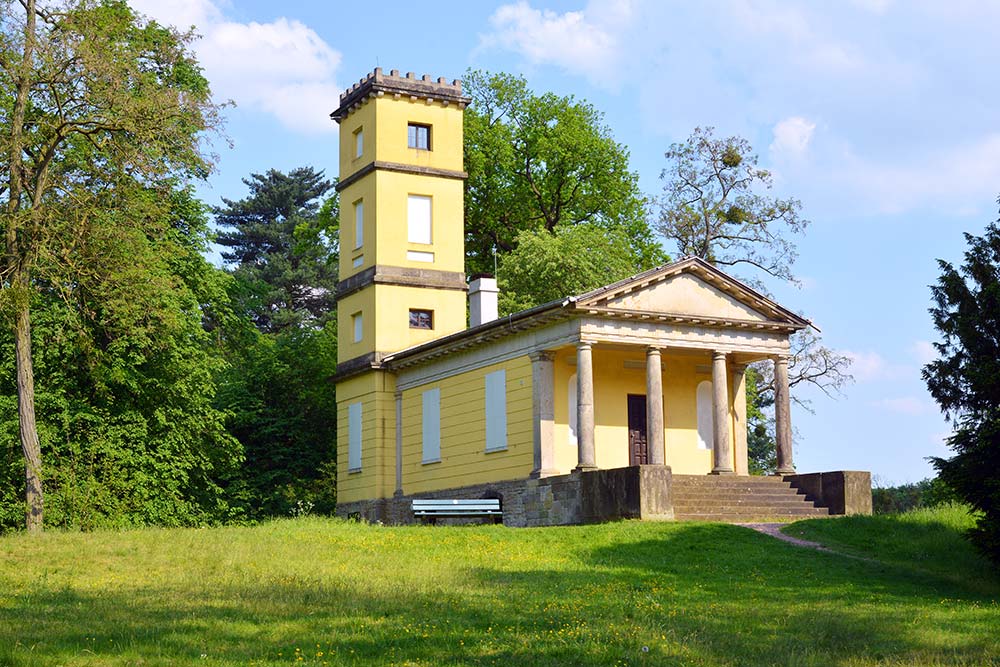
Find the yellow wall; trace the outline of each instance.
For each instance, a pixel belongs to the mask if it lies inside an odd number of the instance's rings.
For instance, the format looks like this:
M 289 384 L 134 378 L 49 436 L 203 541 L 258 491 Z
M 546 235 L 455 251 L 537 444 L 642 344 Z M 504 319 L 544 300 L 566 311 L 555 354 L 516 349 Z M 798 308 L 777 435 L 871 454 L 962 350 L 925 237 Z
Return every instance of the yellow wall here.
M 403 392 L 403 489 L 406 494 L 527 477 L 533 468 L 531 363 L 527 356 L 460 374 L 441 381 L 420 386 Z M 485 452 L 485 375 L 502 368 L 506 370 L 507 402 L 507 449 L 489 453 Z M 439 387 L 441 395 L 441 462 L 422 464 L 422 392 Z
M 378 370 L 366 373 L 337 383 L 337 422 L 338 502 L 344 503 L 374 498 L 390 497 L 395 489 L 395 380 L 393 375 Z M 348 460 L 349 446 L 348 442 L 349 428 L 348 405 L 357 402 L 362 402 L 362 466 L 360 472 L 349 472 Z
M 376 133 L 379 138 L 374 158 L 379 161 L 402 163 L 455 171 L 463 171 L 463 113 L 454 103 L 445 108 L 441 102 L 427 103 L 425 98 L 413 102 L 409 98 L 393 99 L 388 95 L 369 102 L 365 106 L 375 105 L 376 111 Z M 412 149 L 408 147 L 407 131 L 409 122 L 418 123 L 431 126 L 431 150 Z
M 402 350 L 466 328 L 466 293 L 461 291 L 389 285 L 375 285 L 349 295 L 338 302 L 338 361 L 342 362 L 375 351 L 387 353 Z M 409 329 L 409 310 L 411 309 L 433 310 L 433 330 Z M 363 336 L 360 342 L 354 343 L 352 315 L 362 312 Z
M 375 173 L 378 203 L 377 234 L 374 257 L 376 264 L 459 272 L 464 271 L 464 193 L 462 180 L 385 171 Z M 408 243 L 408 198 L 410 194 L 432 197 L 432 243 L 428 245 Z M 414 261 L 407 259 L 407 250 L 434 253 L 434 262 Z M 366 256 L 366 262 L 372 261 Z
M 627 394 L 646 395 L 645 352 L 640 347 L 633 351 L 608 350 L 596 347 L 593 354 L 595 397 L 595 433 L 596 463 L 601 469 L 629 466 L 628 445 Z M 668 351 L 662 351 L 666 461 L 675 474 L 707 474 L 713 468 L 712 451 L 698 447 L 696 400 L 697 384 L 704 380 L 711 381 L 711 373 L 698 372 L 698 367 L 707 368 L 711 362 L 710 356 L 671 356 Z M 570 437 L 569 420 L 569 401 L 570 381 L 577 369 L 568 361 L 575 360 L 575 348 L 565 348 L 556 355 L 554 384 L 555 412 L 554 446 L 557 469 L 566 474 L 577 465 L 578 455 L 576 444 Z M 626 359 L 633 366 L 639 363 L 640 367 L 625 367 Z
M 376 199 L 376 181 L 374 175 L 370 175 L 351 184 L 340 193 L 340 242 L 339 277 L 343 280 L 375 264 L 376 260 L 377 237 L 375 231 L 378 212 L 378 203 Z M 355 214 L 354 204 L 360 200 L 364 202 L 364 218 L 363 245 L 356 249 Z M 353 262 L 358 257 L 364 261 L 356 268 Z

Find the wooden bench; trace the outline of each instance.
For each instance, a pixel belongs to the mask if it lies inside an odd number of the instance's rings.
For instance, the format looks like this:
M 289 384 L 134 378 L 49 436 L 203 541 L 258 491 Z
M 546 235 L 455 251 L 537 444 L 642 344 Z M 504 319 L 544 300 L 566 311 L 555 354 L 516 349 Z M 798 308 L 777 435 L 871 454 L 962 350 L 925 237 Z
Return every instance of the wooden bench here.
M 434 523 L 437 518 L 457 518 L 494 517 L 495 522 L 501 520 L 502 516 L 501 504 L 499 499 L 413 499 L 412 504 L 413 515 L 423 521 Z

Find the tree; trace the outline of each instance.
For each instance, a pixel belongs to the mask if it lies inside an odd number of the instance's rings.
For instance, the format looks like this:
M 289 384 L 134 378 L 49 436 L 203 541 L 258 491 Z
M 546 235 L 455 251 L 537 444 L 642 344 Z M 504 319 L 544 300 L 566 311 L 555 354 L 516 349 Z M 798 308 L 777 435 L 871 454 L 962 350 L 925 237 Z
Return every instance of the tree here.
M 245 457 L 238 494 L 251 517 L 286 515 L 312 509 L 330 513 L 335 506 L 336 398 L 330 379 L 335 372 L 337 355 L 335 310 L 338 252 L 337 239 L 338 199 L 333 184 L 309 166 L 283 173 L 272 169 L 244 180 L 251 194 L 240 201 L 223 200 L 226 206 L 214 208 L 217 225 L 228 229 L 218 241 L 232 250 L 222 255 L 232 264 L 232 295 L 238 313 L 251 325 L 230 336 L 227 354 L 230 365 L 220 377 L 219 406 L 228 412 L 227 430 L 243 444 Z
M 802 233 L 810 222 L 800 217 L 801 203 L 794 199 L 781 199 L 760 194 L 760 190 L 771 189 L 772 177 L 768 171 L 757 167 L 758 159 L 745 139 L 736 136 L 720 139 L 714 137 L 713 128 L 696 128 L 685 142 L 672 144 L 665 156 L 671 164 L 661 173 L 665 194 L 661 202 L 660 231 L 665 237 L 675 241 L 681 254 L 698 256 L 718 266 L 748 265 L 776 278 L 796 282 L 790 269 L 797 256 L 794 244 L 786 235 Z
M 627 150 L 614 140 L 600 113 L 588 103 L 550 93 L 535 95 L 522 77 L 473 70 L 466 73 L 464 90 L 472 97 L 472 105 L 465 111 L 466 219 L 466 267 L 469 274 L 494 271 L 495 253 L 501 255 L 516 249 L 521 232 L 543 230 L 553 234 L 559 228 L 585 223 L 605 230 L 618 229 L 639 266 L 655 266 L 665 258 L 647 223 L 644 197 L 640 193 L 636 174 L 629 169 Z
M 950 262 L 938 260 L 941 275 L 932 287 L 933 306 L 929 312 L 943 340 L 935 345 L 939 358 L 924 366 L 921 373 L 931 394 L 956 429 L 947 442 L 955 454 L 950 458 L 934 457 L 932 461 L 942 480 L 979 513 L 976 526 L 970 534 L 974 543 L 995 562 L 1000 563 L 1000 409 L 1000 226 L 990 223 L 983 236 L 964 235 L 968 246 L 962 265 L 956 269 Z
M 214 208 L 216 225 L 227 230 L 218 235 L 217 243 L 232 249 L 222 254 L 224 260 L 235 266 L 234 272 L 244 292 L 241 296 L 245 310 L 262 331 L 273 332 L 292 326 L 322 326 L 329 313 L 334 312 L 337 275 L 337 259 L 333 236 L 324 226 L 337 214 L 328 210 L 325 216 L 319 215 L 322 202 L 335 184 L 310 167 L 295 168 L 287 174 L 272 169 L 263 174 L 253 174 L 243 181 L 250 189 L 250 196 L 238 201 L 223 199 L 225 206 Z M 335 210 L 337 201 L 335 195 L 330 201 Z
M 122 0 L 76 0 L 63 7 L 39 9 L 35 0 L 5 1 L 0 16 L 0 116 L 3 129 L 0 162 L 3 181 L 4 251 L 0 266 L 4 310 L 11 320 L 15 342 L 19 435 L 25 461 L 26 521 L 29 530 L 41 530 L 43 513 L 41 451 L 35 416 L 35 394 L 31 344 L 31 306 L 40 278 L 40 258 L 49 257 L 46 270 L 57 270 L 66 248 L 85 239 L 104 221 L 99 206 L 111 196 L 121 197 L 139 192 L 132 182 L 153 186 L 173 176 L 204 175 L 210 167 L 199 142 L 201 132 L 217 123 L 217 107 L 211 103 L 208 85 L 188 49 L 192 37 L 141 19 Z
M 660 173 L 664 184 L 664 195 L 660 202 L 660 233 L 675 242 L 680 254 L 698 256 L 716 265 L 728 267 L 749 267 L 757 273 L 746 281 L 766 292 L 759 278 L 761 274 L 796 283 L 792 268 L 797 255 L 795 244 L 789 237 L 804 232 L 809 222 L 800 216 L 801 204 L 798 200 L 769 197 L 764 192 L 772 186 L 772 174 L 758 167 L 758 159 L 748 141 L 740 137 L 715 138 L 713 128 L 696 128 L 684 143 L 673 143 L 665 155 L 670 165 Z M 804 330 L 792 335 L 789 365 L 789 383 L 791 387 L 805 383 L 813 385 L 828 395 L 834 395 L 852 379 L 848 371 L 851 362 L 849 358 L 825 347 L 812 331 Z M 748 381 L 748 446 L 753 466 L 759 471 L 772 470 L 774 464 L 769 453 L 773 451 L 774 435 L 764 411 L 774 403 L 773 369 L 770 364 L 754 364 Z M 793 400 L 809 410 L 808 402 L 793 394 Z
M 515 248 L 501 257 L 497 274 L 500 290 L 500 312 L 507 314 L 567 296 L 579 294 L 640 272 L 651 267 L 640 263 L 642 259 L 632 254 L 625 232 L 619 229 L 603 229 L 587 222 L 571 226 L 558 228 L 553 234 L 543 229 L 522 231 L 517 237 Z
M 224 365 L 213 336 L 202 325 L 207 316 L 218 322 L 227 321 L 226 275 L 205 260 L 208 232 L 204 209 L 186 189 L 173 192 L 165 203 L 160 192 L 148 192 L 146 199 L 133 192 L 116 206 L 104 207 L 85 242 L 76 245 L 56 273 L 42 256 L 37 267 L 31 304 L 33 335 L 46 343 L 33 349 L 38 427 L 44 443 L 47 462 L 45 476 L 45 524 L 86 529 L 143 525 L 196 525 L 230 518 L 232 510 L 225 488 L 239 468 L 242 448 L 225 430 L 225 414 L 214 407 L 215 377 Z M 0 447 L 0 529 L 10 529 L 24 522 L 24 498 L 13 471 L 21 453 Z M 18 427 L 16 383 L 0 382 L 0 429 L 15 440 Z M 0 340 L 0 378 L 15 376 L 14 340 Z M 162 216 L 150 217 L 163 206 Z

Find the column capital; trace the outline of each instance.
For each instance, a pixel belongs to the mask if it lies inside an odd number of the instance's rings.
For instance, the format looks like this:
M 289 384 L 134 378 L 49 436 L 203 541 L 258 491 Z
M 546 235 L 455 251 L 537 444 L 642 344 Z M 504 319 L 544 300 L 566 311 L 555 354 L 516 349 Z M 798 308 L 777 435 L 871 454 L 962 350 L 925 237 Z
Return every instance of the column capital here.
M 713 362 L 720 359 L 725 360 L 728 356 L 726 352 L 717 350 L 712 350 L 712 354 Z
M 776 364 L 788 365 L 789 360 L 791 355 L 773 355 L 769 358 Z
M 592 342 L 583 340 L 577 342 L 576 346 L 578 350 L 583 349 L 591 349 L 593 344 Z
M 655 355 L 657 356 L 661 355 L 661 348 L 654 346 L 646 346 L 646 352 L 647 356 L 651 356 Z
M 557 354 L 553 351 L 545 350 L 532 351 L 528 356 L 531 360 L 535 362 L 540 361 L 554 361 Z

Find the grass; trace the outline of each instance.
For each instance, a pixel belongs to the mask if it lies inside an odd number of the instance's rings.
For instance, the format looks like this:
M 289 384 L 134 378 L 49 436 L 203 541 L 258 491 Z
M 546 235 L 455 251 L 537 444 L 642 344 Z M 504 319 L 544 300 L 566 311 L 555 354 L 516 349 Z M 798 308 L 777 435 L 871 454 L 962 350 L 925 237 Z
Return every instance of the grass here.
M 785 529 L 865 557 L 853 558 L 796 547 L 743 528 L 719 524 L 659 524 L 634 522 L 547 529 L 506 529 L 500 526 L 387 528 L 312 518 L 278 521 L 254 527 L 8 536 L 0 540 L 0 666 L 203 665 L 712 665 L 1000 665 L 1000 577 L 964 545 L 960 517 L 926 513 L 920 518 L 854 518 L 796 523 Z

